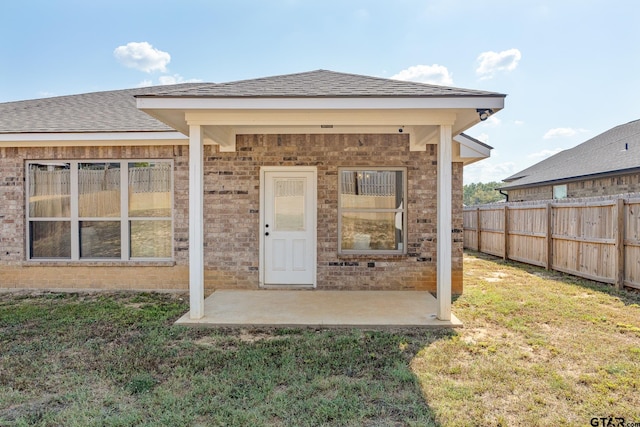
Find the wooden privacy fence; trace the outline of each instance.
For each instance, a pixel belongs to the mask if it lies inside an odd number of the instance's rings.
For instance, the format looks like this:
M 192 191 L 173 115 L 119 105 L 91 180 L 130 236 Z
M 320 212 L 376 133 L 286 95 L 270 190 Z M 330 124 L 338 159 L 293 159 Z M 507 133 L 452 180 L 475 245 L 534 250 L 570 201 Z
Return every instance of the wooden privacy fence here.
M 464 247 L 501 257 L 559 271 L 597 281 L 640 289 L 640 198 L 619 197 L 614 199 L 582 202 L 541 202 L 506 203 L 501 205 L 489 205 L 464 209 Z

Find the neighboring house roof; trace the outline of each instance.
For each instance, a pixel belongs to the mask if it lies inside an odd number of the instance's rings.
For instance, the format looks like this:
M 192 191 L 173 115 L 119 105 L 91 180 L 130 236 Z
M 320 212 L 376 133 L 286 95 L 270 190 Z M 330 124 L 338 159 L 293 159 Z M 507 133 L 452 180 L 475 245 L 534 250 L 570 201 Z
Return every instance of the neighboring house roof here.
M 151 91 L 140 96 L 185 97 L 288 97 L 294 98 L 303 97 L 450 97 L 462 96 L 503 97 L 506 95 L 492 92 L 449 87 L 337 72 L 326 70 L 313 71 L 217 84 L 209 83 L 178 88 L 170 88 L 166 87 L 155 92 Z
M 561 152 L 513 175 L 503 180 L 506 184 L 499 188 L 503 190 L 508 190 L 589 178 L 594 176 L 627 173 L 640 170 L 640 119 L 613 128 L 573 148 Z
M 62 132 L 66 133 L 81 132 L 144 132 L 173 131 L 175 130 L 138 109 L 134 95 L 167 89 L 163 86 L 99 92 L 20 101 L 0 103 L 0 134 L 15 133 L 53 133 Z M 184 88 L 188 86 L 201 84 L 190 83 L 171 86 L 175 89 Z

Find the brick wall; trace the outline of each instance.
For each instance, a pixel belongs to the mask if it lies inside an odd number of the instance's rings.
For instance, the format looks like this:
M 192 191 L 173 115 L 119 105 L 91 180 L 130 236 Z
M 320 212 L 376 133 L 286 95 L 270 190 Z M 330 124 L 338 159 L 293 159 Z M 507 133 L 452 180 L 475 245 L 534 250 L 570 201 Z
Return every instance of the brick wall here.
M 316 166 L 318 171 L 318 251 L 317 280 L 319 289 L 409 289 L 436 290 L 436 280 L 436 146 L 430 145 L 425 152 L 410 152 L 408 135 L 240 135 L 237 140 L 237 151 L 233 153 L 215 153 L 205 156 L 205 240 L 207 244 L 205 256 L 207 286 L 256 288 L 259 280 L 259 174 L 261 166 Z M 408 256 L 338 256 L 337 203 L 338 168 L 350 166 L 405 166 L 408 172 Z M 457 163 L 454 167 L 454 213 L 453 288 L 456 293 L 462 292 L 462 165 Z
M 205 196 L 205 285 L 208 291 L 218 288 L 257 288 L 259 279 L 259 179 L 261 166 L 316 166 L 318 171 L 318 289 L 405 289 L 436 290 L 436 146 L 430 145 L 425 152 L 409 152 L 409 135 L 389 135 L 238 135 L 236 153 L 221 153 L 211 146 L 205 147 Z M 6 201 L 0 209 L 1 242 L 0 263 L 0 287 L 55 288 L 188 289 L 188 146 L 167 147 L 89 147 L 67 148 L 0 148 L 0 200 Z M 24 184 L 24 161 L 30 159 L 98 159 L 174 158 L 174 263 L 110 265 L 106 263 L 75 264 L 25 263 Z M 404 166 L 408 173 L 408 256 L 337 256 L 337 169 L 341 166 Z M 462 164 L 453 164 L 453 293 L 462 293 Z
M 71 147 L 23 148 L 0 148 L 0 217 L 0 288 L 95 289 L 141 289 L 167 290 L 188 289 L 188 205 L 186 192 L 188 188 L 188 151 L 185 146 L 146 147 Z M 25 160 L 125 159 L 139 159 L 151 158 L 162 159 L 174 159 L 174 191 L 175 195 L 174 218 L 174 262 L 147 263 L 137 262 L 128 263 L 118 262 L 26 262 L 25 221 Z
M 590 179 L 572 182 L 567 183 L 567 198 L 576 198 L 624 194 L 640 192 L 640 172 L 631 174 L 609 177 Z M 509 197 L 509 201 L 523 201 L 546 200 L 552 199 L 553 195 L 553 185 L 544 185 L 542 186 L 512 190 L 508 191 Z

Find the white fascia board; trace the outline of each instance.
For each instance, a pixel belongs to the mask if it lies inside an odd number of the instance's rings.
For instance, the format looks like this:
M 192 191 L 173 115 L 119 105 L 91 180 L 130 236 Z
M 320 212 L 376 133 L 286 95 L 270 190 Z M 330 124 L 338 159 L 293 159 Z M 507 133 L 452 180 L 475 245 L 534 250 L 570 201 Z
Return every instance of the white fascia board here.
M 294 125 L 292 126 L 238 126 L 233 128 L 236 135 L 271 134 L 365 134 L 369 133 L 374 134 L 392 134 L 413 133 L 414 126 L 402 126 L 404 125 L 392 126 L 385 125 L 377 126 L 342 126 L 344 125 L 326 127 L 314 126 Z
M 261 110 L 216 110 L 190 111 L 182 115 L 189 125 L 216 126 L 321 126 L 380 126 L 425 125 L 453 124 L 456 119 L 456 110 L 437 110 L 427 111 L 418 109 L 392 110 L 337 110 L 333 109 L 315 110 L 280 110 L 265 109 Z
M 460 144 L 460 158 L 476 158 L 481 159 L 490 157 L 491 149 L 487 146 L 480 144 L 473 140 L 462 135 L 456 135 L 453 139 Z
M 52 133 L 14 133 L 0 134 L 0 141 L 74 141 L 97 140 L 105 141 L 122 140 L 143 140 L 156 139 L 160 140 L 179 139 L 188 139 L 188 137 L 179 132 L 171 131 L 169 132 L 96 132 Z
M 103 145 L 172 145 L 176 143 L 183 144 L 188 143 L 188 137 L 179 132 L 172 131 L 170 132 L 91 132 L 83 133 L 79 132 L 69 133 L 14 133 L 0 134 L 0 146 L 11 147 L 48 146 L 52 145 L 59 146 L 77 146 L 86 145 L 90 146 Z
M 454 96 L 450 97 L 408 97 L 386 98 L 367 97 L 351 98 L 222 98 L 207 98 L 203 97 L 185 98 L 141 97 L 136 99 L 137 107 L 142 110 L 157 109 L 198 110 L 262 109 L 301 110 L 308 109 L 312 110 L 325 109 L 331 110 L 350 109 L 440 109 L 481 108 L 502 109 L 504 105 L 504 96 L 486 97 L 477 96 L 473 97 Z

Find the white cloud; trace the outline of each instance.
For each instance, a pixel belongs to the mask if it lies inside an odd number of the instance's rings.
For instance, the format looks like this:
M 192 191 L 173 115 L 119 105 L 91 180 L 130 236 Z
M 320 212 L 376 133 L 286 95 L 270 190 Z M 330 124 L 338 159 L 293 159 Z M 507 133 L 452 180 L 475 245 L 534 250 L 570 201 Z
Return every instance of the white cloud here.
M 514 48 L 500 52 L 496 52 L 490 51 L 481 53 L 477 58 L 478 66 L 476 69 L 476 73 L 483 79 L 491 79 L 498 71 L 513 71 L 517 66 L 522 55 L 520 51 Z
M 167 72 L 166 66 L 170 62 L 171 58 L 170 54 L 157 49 L 147 42 L 131 42 L 126 45 L 117 47 L 114 51 L 114 55 L 119 62 L 125 66 L 149 73 L 156 71 Z
M 173 74 L 175 75 L 170 75 L 160 76 L 158 80 L 161 85 L 169 85 L 181 83 L 193 83 L 202 82 L 202 80 L 198 79 L 185 79 L 181 76 L 178 74 Z
M 476 137 L 476 139 L 484 143 L 488 143 L 489 141 L 489 135 L 485 133 L 482 133 Z
M 514 124 L 519 126 L 521 125 L 524 125 L 525 123 L 524 121 L 520 120 L 516 120 L 515 119 Z
M 484 183 L 491 182 L 500 182 L 504 179 L 512 175 L 516 172 L 516 167 L 515 163 L 511 162 L 494 163 L 490 158 L 465 167 L 463 172 L 464 184 L 476 183 L 480 182 Z
M 494 115 L 490 115 L 486 120 L 481 122 L 481 125 L 485 127 L 490 127 L 492 128 L 497 127 L 501 124 L 501 120 L 497 117 Z
M 556 148 L 552 150 L 546 149 L 545 149 L 535 153 L 529 154 L 527 157 L 530 159 L 541 160 L 552 156 L 564 150 L 561 148 Z
M 178 74 L 173 75 L 164 75 L 159 77 L 157 84 L 152 80 L 146 79 L 140 82 L 137 86 L 140 87 L 145 87 L 157 85 L 171 85 L 181 83 L 194 83 L 203 82 L 199 79 L 186 79 L 182 77 L 182 76 Z
M 576 135 L 580 133 L 589 132 L 585 129 L 563 128 L 554 128 L 547 131 L 543 137 L 545 139 L 549 139 L 561 137 L 571 137 Z
M 412 66 L 392 76 L 391 79 L 410 81 L 439 85 L 449 86 L 453 85 L 453 80 L 452 75 L 445 66 L 443 66 L 436 64 L 431 65 L 418 65 Z

